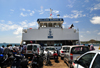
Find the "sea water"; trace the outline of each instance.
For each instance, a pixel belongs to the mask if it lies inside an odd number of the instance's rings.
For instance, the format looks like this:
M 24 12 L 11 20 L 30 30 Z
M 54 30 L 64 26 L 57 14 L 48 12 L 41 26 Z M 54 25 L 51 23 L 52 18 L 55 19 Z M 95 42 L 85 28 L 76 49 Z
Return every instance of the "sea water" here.
M 0 43 L 0 48 L 3 44 L 5 47 L 10 44 L 13 46 L 18 45 L 20 45 L 20 43 Z

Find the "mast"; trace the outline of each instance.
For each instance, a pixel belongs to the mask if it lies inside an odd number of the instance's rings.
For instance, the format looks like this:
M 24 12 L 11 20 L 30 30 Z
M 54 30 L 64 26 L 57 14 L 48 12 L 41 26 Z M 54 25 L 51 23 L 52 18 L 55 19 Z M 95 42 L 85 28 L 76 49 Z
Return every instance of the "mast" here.
M 48 18 L 53 18 L 51 17 L 52 15 L 52 11 L 53 11 L 50 7 L 50 17 Z

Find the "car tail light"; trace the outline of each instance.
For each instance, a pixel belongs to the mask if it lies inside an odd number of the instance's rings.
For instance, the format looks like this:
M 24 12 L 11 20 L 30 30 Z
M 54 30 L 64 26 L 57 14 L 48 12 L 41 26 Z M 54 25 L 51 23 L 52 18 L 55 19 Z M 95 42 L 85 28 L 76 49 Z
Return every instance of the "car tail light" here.
M 64 51 L 61 51 L 61 53 L 64 53 Z
M 39 48 L 37 48 L 38 52 L 39 55 Z
M 74 54 L 70 53 L 70 59 L 73 60 L 73 55 Z

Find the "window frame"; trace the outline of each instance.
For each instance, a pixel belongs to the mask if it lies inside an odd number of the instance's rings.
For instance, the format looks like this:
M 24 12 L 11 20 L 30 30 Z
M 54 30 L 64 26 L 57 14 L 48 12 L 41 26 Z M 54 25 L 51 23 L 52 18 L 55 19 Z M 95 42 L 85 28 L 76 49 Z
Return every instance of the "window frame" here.
M 77 59 L 78 63 L 79 61 L 82 57 L 83 57 L 88 54 L 94 54 L 94 56 L 91 61 L 89 65 L 89 68 L 90 68 L 93 61 L 96 55 L 96 53 L 89 53 L 91 52 L 83 54 L 80 58 Z M 82 64 L 76 63 L 78 64 L 84 67 Z

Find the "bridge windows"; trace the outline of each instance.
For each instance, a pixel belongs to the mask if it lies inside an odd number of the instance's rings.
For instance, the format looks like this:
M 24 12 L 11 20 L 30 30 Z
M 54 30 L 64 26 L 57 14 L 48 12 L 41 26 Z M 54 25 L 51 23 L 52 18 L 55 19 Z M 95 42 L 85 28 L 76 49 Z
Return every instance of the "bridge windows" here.
M 61 27 L 62 24 L 60 23 L 40 23 L 40 27 Z

